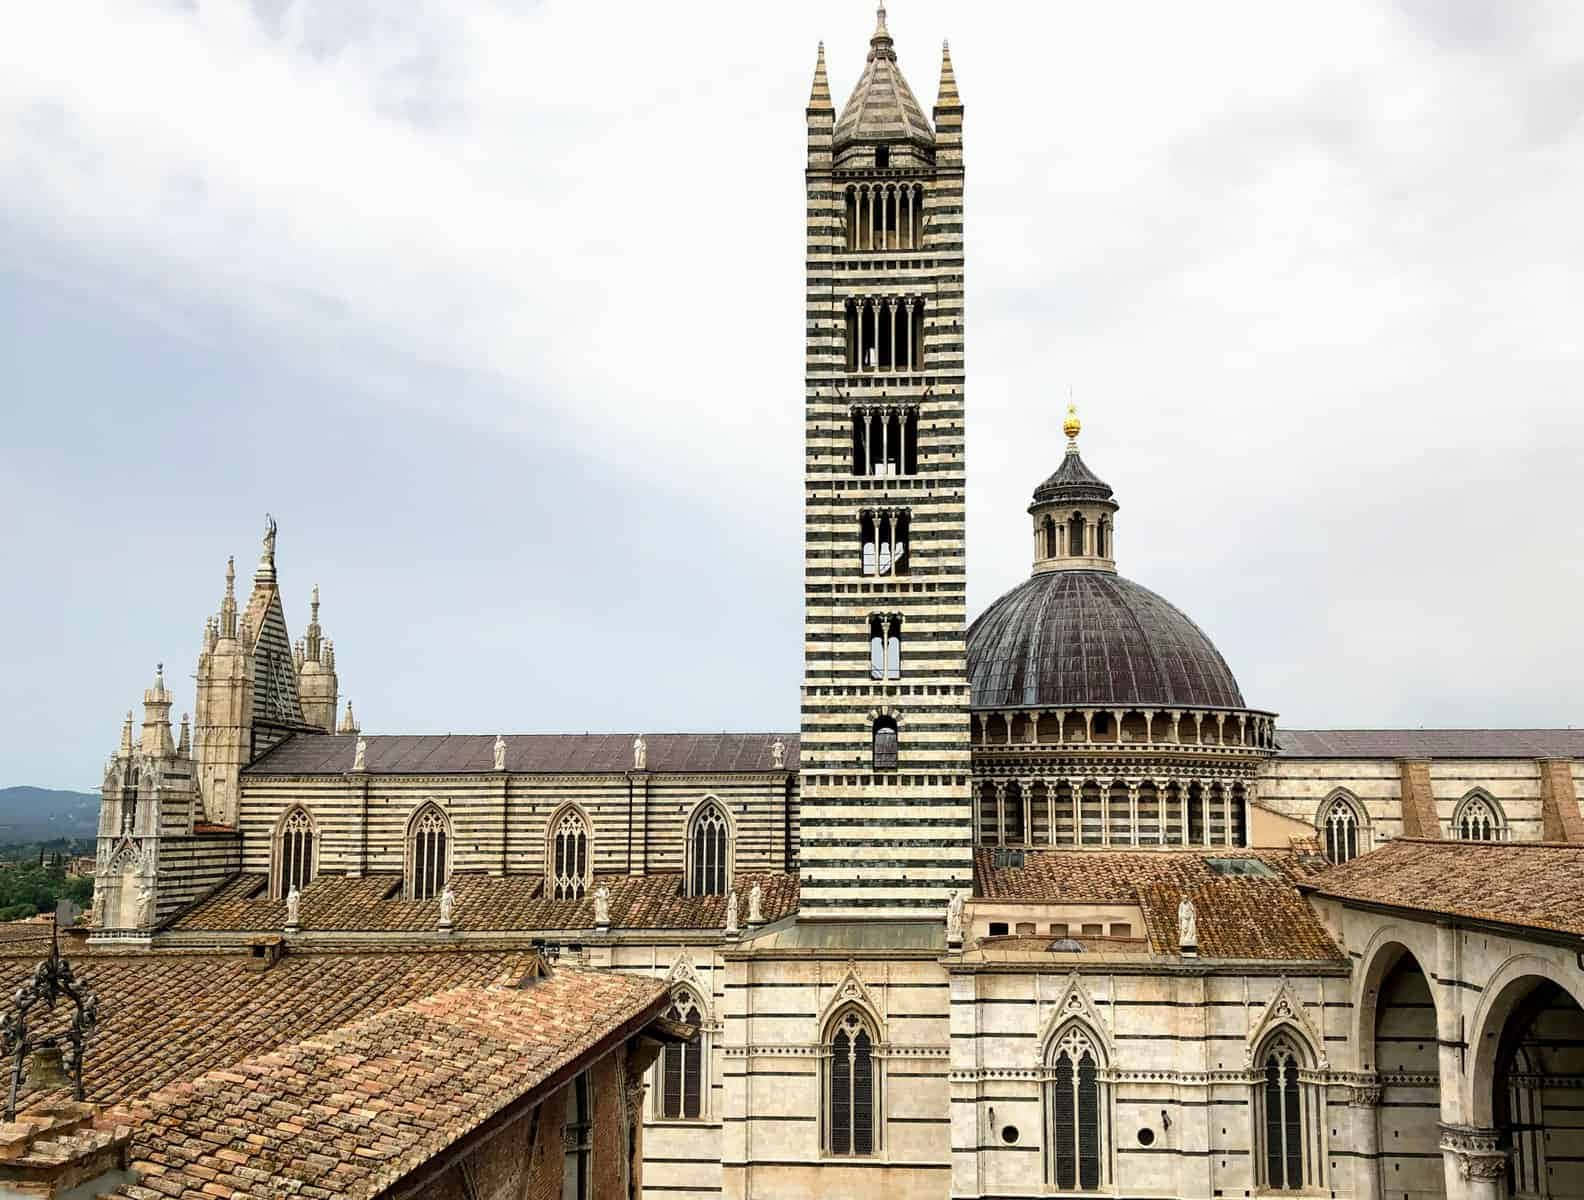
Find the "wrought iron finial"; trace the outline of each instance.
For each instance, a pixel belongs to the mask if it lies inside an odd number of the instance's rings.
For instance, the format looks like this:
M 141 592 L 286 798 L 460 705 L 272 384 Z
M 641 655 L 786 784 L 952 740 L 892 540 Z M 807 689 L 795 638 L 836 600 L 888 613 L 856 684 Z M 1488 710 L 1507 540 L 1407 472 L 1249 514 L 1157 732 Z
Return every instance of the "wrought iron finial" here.
M 15 1121 L 19 1088 L 27 1077 L 28 1057 L 48 1050 L 56 1054 L 73 1086 L 74 1100 L 85 1100 L 82 1072 L 84 1047 L 97 1022 L 97 997 L 77 978 L 69 961 L 60 954 L 58 939 L 59 913 L 52 925 L 50 955 L 37 966 L 30 981 L 14 992 L 12 1009 L 0 1023 L 0 1049 L 13 1060 L 4 1120 Z M 36 1038 L 29 1024 L 29 1013 L 40 1004 L 52 1014 L 63 996 L 74 1004 L 70 1026 L 46 1037 Z

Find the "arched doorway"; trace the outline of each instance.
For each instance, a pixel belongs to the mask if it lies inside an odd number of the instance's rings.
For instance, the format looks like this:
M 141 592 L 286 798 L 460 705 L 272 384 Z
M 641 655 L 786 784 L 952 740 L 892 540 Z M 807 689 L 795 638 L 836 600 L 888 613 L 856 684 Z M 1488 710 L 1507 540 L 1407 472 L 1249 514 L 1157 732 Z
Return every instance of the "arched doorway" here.
M 1443 1200 L 1448 1195 L 1443 1154 L 1440 1148 L 1440 1082 L 1436 1007 L 1430 984 L 1416 956 L 1405 948 L 1396 947 L 1395 959 L 1382 975 L 1375 1000 L 1374 1063 L 1381 1086 L 1379 1110 L 1379 1168 L 1382 1194 L 1396 1200 Z
M 1538 980 L 1513 1006 L 1496 1040 L 1493 1071 L 1489 1082 L 1492 1124 L 1498 1135 L 1498 1144 L 1506 1153 L 1506 1194 L 1513 1197 L 1545 1197 L 1551 1200 L 1584 1197 L 1584 1010 L 1568 992 L 1551 980 Z

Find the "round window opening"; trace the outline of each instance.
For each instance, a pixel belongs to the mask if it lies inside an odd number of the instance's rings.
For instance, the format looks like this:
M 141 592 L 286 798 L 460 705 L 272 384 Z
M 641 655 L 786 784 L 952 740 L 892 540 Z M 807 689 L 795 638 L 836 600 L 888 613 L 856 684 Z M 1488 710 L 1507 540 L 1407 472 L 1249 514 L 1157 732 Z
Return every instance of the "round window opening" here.
M 1149 1128 L 1141 1128 L 1138 1133 L 1138 1140 L 1141 1145 L 1147 1146 L 1152 1145 L 1155 1139 L 1155 1134 L 1153 1130 Z
M 1001 1135 L 1004 1142 L 1009 1145 L 1017 1142 L 1019 1135 L 1019 1131 L 1016 1126 L 1008 1125 L 1002 1128 Z

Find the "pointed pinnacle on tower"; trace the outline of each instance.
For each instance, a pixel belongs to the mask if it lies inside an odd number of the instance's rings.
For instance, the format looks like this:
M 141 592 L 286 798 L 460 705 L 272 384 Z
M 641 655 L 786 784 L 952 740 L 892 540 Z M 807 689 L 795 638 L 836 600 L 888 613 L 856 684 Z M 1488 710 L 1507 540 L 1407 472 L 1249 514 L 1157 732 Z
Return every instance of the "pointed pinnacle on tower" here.
M 833 111 L 833 104 L 831 98 L 826 68 L 824 45 L 822 40 L 818 49 L 816 67 L 808 107 L 809 111 Z
M 936 108 L 959 106 L 962 103 L 958 90 L 951 59 L 948 42 L 943 41 L 941 70 Z
M 191 757 L 191 738 L 190 715 L 184 712 L 181 719 L 177 751 L 182 757 Z
M 133 747 L 132 742 L 133 713 L 130 708 L 125 714 L 120 741 L 119 751 L 122 756 L 129 756 L 132 752 Z
M 278 525 L 270 514 L 266 513 L 266 522 L 265 533 L 262 540 L 262 549 L 258 567 L 255 572 L 254 583 L 275 582 L 275 550 Z
M 235 567 L 234 556 L 228 556 L 225 580 L 225 589 L 218 621 L 218 637 L 234 639 L 237 634 L 237 608 L 235 592 Z

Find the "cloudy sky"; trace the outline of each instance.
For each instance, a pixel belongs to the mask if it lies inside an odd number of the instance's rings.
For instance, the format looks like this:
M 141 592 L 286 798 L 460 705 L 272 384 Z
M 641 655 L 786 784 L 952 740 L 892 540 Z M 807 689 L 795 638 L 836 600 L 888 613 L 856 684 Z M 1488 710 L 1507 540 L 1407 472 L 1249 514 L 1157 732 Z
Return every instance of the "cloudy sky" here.
M 0 46 L 0 623 L 0 783 L 89 788 L 159 659 L 186 709 L 203 620 L 219 601 L 226 554 L 250 570 L 266 510 L 280 521 L 280 563 L 294 634 L 317 581 L 347 694 L 371 732 L 792 728 L 798 702 L 803 111 L 820 38 L 839 100 L 859 74 L 874 13 L 862 0 L 445 2 L 71 0 L 16 8 Z M 949 37 L 966 115 L 971 612 L 1027 574 L 1026 496 L 1059 459 L 1061 409 L 1070 388 L 1085 417 L 1085 459 L 1118 489 L 1120 569 L 1178 603 L 1217 640 L 1253 705 L 1279 710 L 1286 725 L 1567 725 L 1584 716 L 1580 481 L 1584 398 L 1584 6 L 1569 0 L 1337 0 L 1324 4 L 894 0 L 889 15 L 904 70 L 927 107 Z

